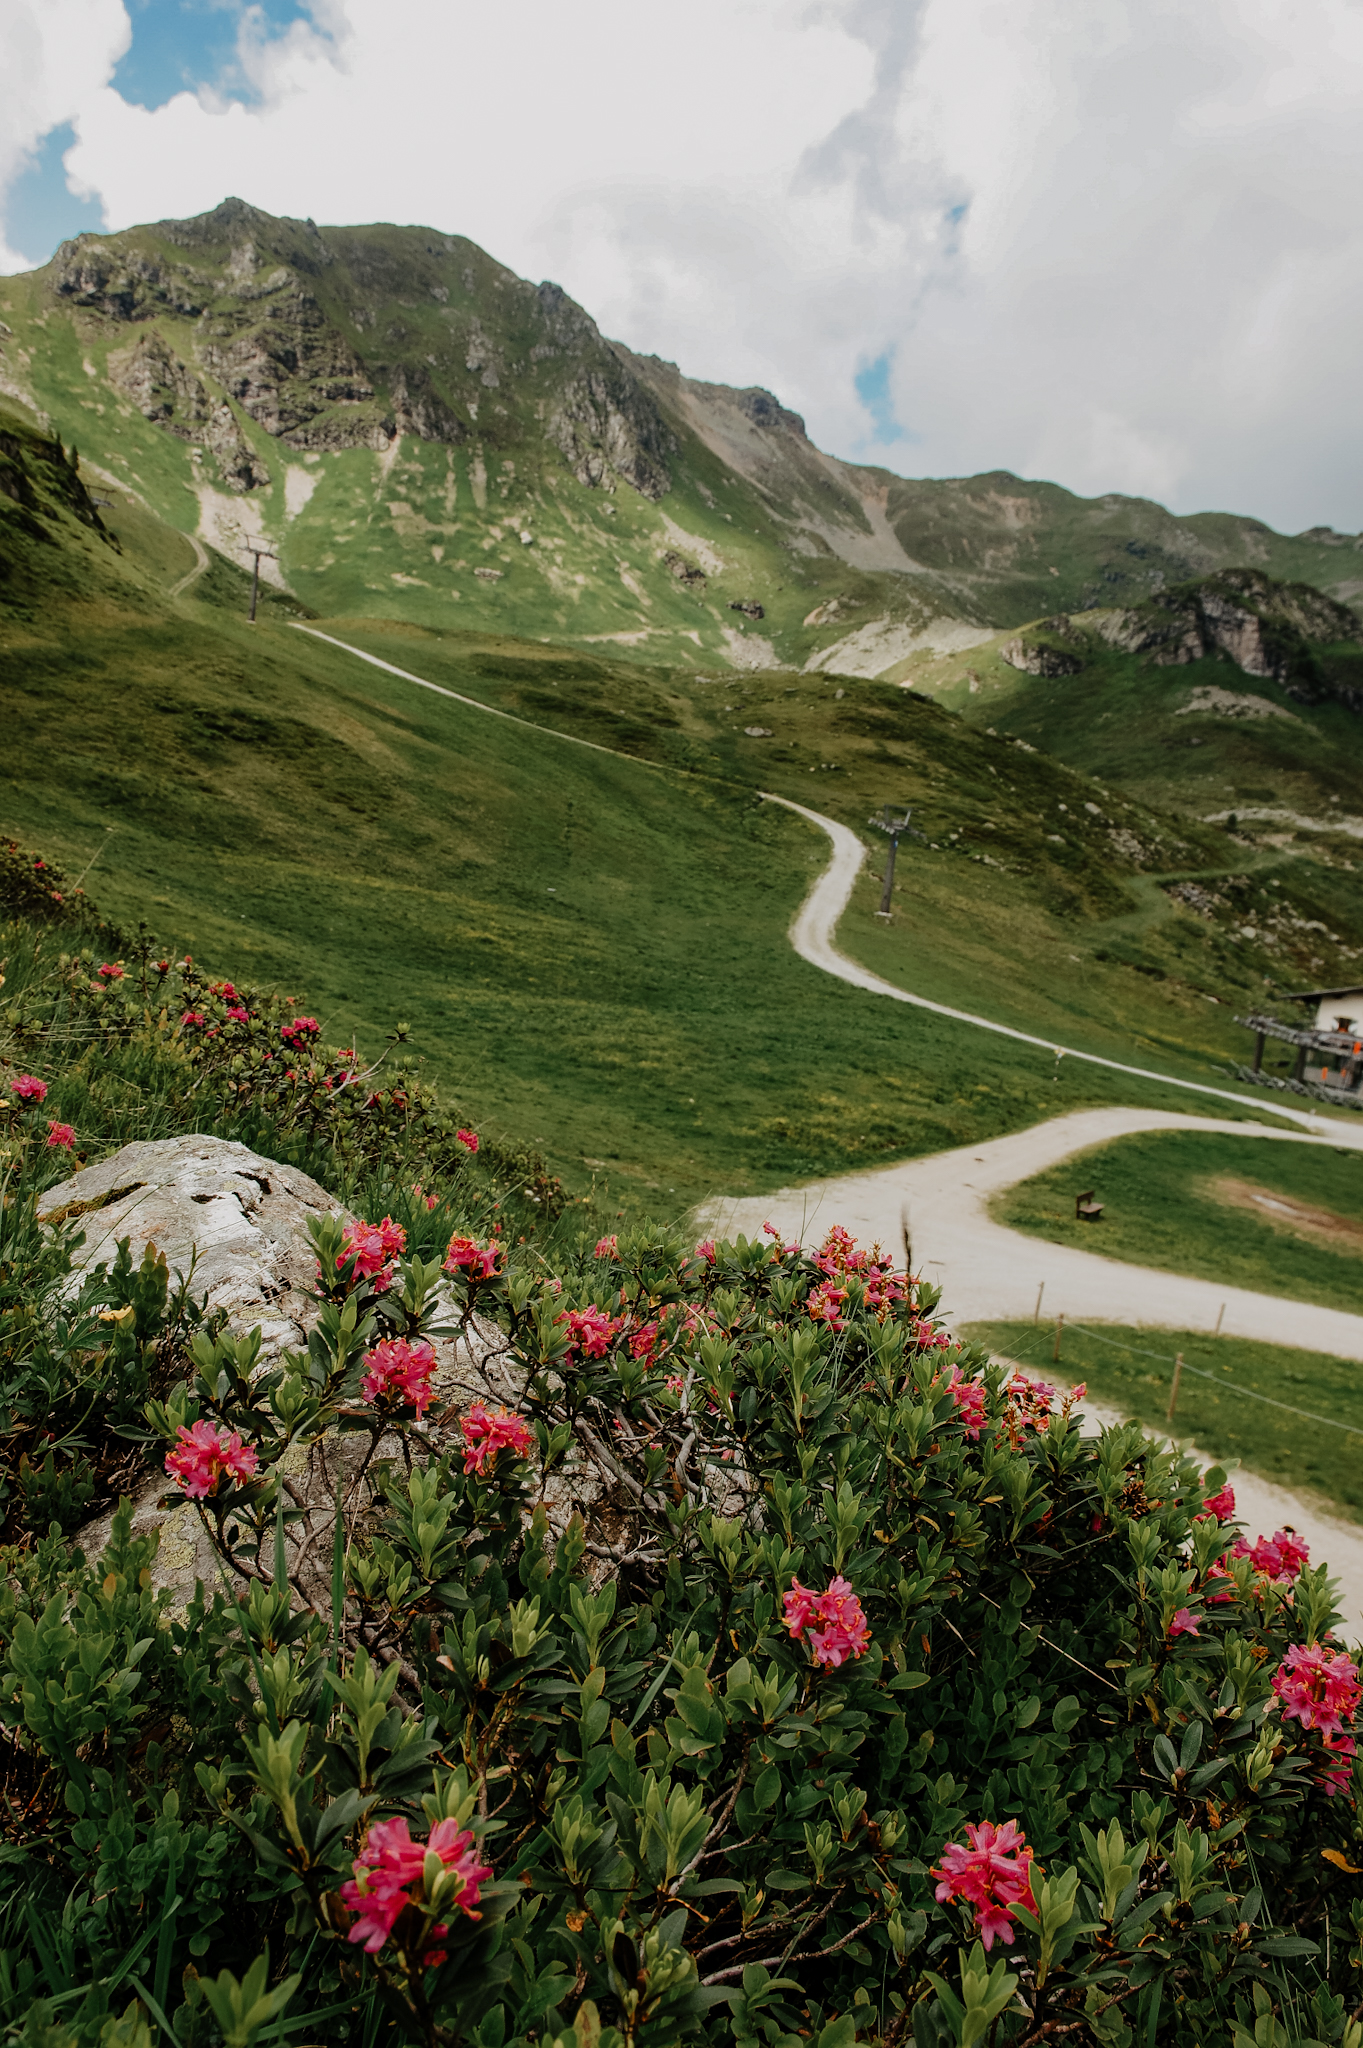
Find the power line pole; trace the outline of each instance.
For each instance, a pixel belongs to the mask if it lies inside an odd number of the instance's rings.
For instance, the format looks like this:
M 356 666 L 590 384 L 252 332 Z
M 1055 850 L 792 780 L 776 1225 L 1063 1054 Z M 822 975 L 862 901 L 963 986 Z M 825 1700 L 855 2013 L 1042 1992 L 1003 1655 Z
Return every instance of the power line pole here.
M 901 817 L 895 804 L 882 805 L 882 818 L 869 820 L 870 825 L 888 834 L 889 842 L 880 909 L 877 915 L 887 918 L 890 914 L 897 850 L 900 835 L 910 832 L 911 807 L 905 805 Z M 921 838 L 921 834 L 913 833 L 909 836 Z
M 250 552 L 253 557 L 253 568 L 251 597 L 248 621 L 254 623 L 256 619 L 259 578 L 259 567 L 261 559 L 277 560 L 277 556 L 266 547 L 250 542 L 242 543 L 243 551 Z

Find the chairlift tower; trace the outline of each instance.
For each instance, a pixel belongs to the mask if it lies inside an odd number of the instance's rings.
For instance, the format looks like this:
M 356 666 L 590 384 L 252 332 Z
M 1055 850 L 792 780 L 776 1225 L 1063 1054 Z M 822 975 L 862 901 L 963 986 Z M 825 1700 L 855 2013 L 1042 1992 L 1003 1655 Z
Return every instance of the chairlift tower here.
M 243 551 L 251 553 L 253 558 L 252 587 L 248 622 L 256 622 L 259 578 L 259 567 L 261 559 L 278 560 L 277 556 L 265 546 L 248 541 L 241 544 Z
M 905 834 L 921 838 L 921 834 L 911 833 L 910 823 L 912 814 L 911 807 L 905 804 L 901 817 L 898 807 L 892 804 L 884 804 L 881 817 L 867 821 L 875 828 L 887 834 L 889 841 L 880 908 L 877 915 L 888 918 L 890 914 L 897 850 L 900 837 Z

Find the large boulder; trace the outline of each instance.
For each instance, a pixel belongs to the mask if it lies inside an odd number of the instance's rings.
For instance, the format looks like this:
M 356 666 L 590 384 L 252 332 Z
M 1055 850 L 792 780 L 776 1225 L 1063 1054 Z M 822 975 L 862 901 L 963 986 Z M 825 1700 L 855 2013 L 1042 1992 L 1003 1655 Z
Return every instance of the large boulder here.
M 342 1204 L 300 1170 L 263 1158 L 238 1142 L 195 1134 L 164 1140 L 133 1143 L 47 1192 L 42 1213 L 45 1222 L 79 1219 L 86 1238 L 75 1259 L 78 1272 L 112 1260 L 118 1241 L 127 1236 L 135 1263 L 151 1241 L 165 1255 L 172 1271 L 190 1279 L 192 1293 L 225 1312 L 233 1330 L 263 1329 L 263 1358 L 274 1359 L 282 1346 L 303 1344 L 314 1312 L 305 1291 L 312 1283 L 316 1265 L 305 1227 L 309 1218 L 347 1213 Z

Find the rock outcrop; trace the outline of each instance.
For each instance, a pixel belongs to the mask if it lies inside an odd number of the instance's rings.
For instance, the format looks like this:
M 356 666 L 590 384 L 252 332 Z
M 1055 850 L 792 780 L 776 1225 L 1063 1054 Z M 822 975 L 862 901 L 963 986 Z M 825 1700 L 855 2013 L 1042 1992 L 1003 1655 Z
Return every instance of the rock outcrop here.
M 1084 665 L 1083 653 L 1055 643 L 1059 641 L 1072 641 L 1077 637 L 1069 619 L 1063 615 L 1041 621 L 1038 625 L 1006 642 L 999 650 L 1001 658 L 1011 666 L 1025 673 L 1040 677 L 1062 677 L 1079 673 Z

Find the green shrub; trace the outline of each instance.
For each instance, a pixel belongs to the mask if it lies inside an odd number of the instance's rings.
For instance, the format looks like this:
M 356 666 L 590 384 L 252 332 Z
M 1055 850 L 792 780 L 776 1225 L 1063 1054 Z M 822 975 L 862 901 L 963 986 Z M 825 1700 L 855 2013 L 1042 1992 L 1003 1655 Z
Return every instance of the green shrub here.
M 131 1994 L 174 2041 L 270 2039 L 277 2022 L 319 2041 L 603 2044 L 881 2042 L 1149 2042 L 1357 2040 L 1360 1831 L 1349 1741 L 1289 1718 L 1288 1653 L 1331 1666 L 1347 1729 L 1358 1689 L 1333 1641 L 1330 1582 L 1278 1550 L 1234 1557 L 1196 1469 L 1128 1427 L 1085 1440 L 1070 1416 L 935 1328 L 930 1297 L 834 1232 L 817 1255 L 767 1242 L 688 1246 L 643 1232 L 558 1275 L 457 1232 L 444 1260 L 406 1255 L 395 1229 L 316 1224 L 320 1316 L 306 1351 L 260 1373 L 254 1339 L 198 1331 L 192 1376 L 146 1407 L 181 1492 L 194 1489 L 222 1569 L 181 1616 L 148 1583 L 154 1539 L 130 1540 L 125 1512 L 104 1555 L 87 1563 L 53 1532 L 11 1552 L 0 1626 L 12 1820 L 1 1880 L 12 2022 L 42 1994 L 48 2025 L 92 2043 Z M 442 1327 L 495 1337 L 483 1368 L 507 1402 L 457 1408 L 432 1391 L 430 1336 Z M 1015 1822 L 974 1905 L 962 1829 Z

